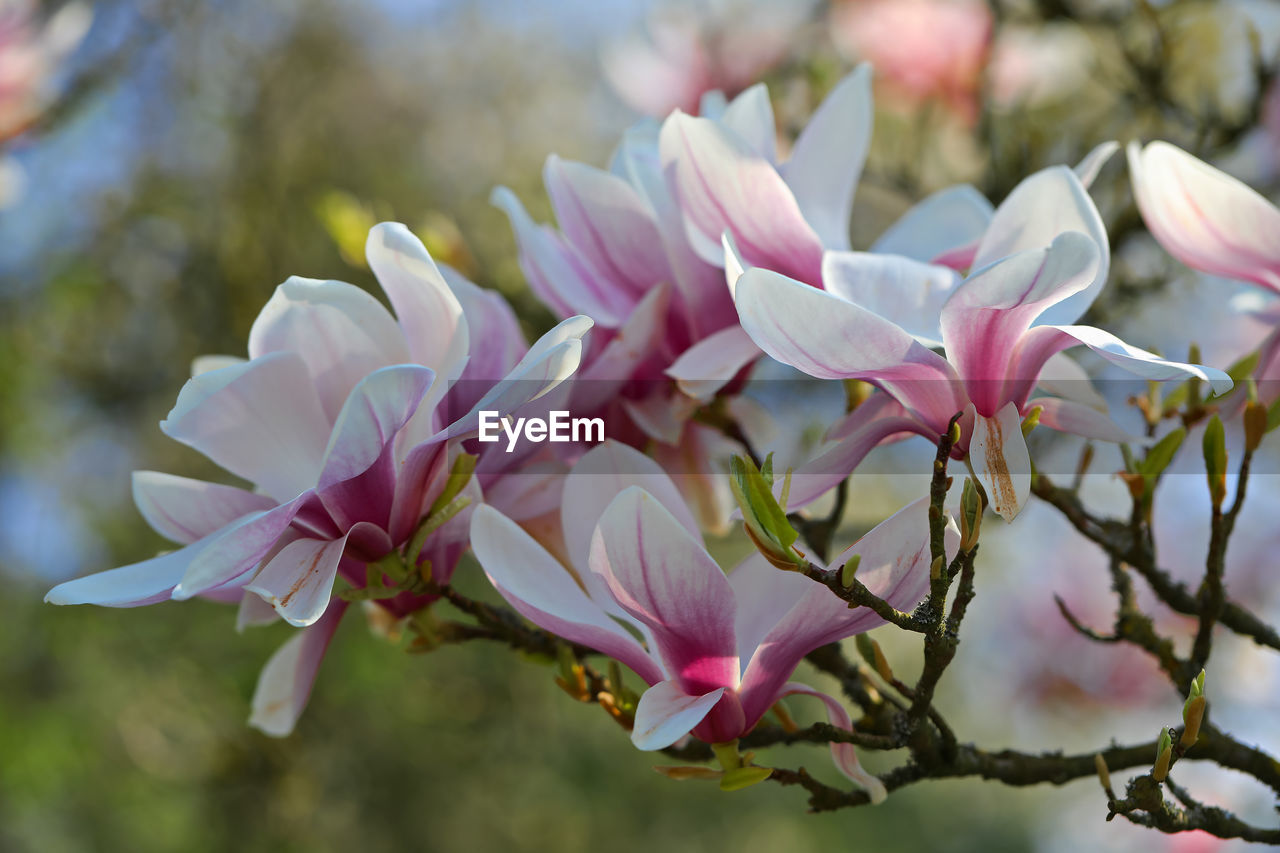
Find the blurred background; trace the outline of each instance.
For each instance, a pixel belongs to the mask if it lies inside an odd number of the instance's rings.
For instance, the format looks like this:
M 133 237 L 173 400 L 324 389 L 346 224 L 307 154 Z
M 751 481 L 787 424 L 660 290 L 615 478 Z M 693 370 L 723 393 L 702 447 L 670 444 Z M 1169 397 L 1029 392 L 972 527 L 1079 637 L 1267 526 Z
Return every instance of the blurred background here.
M 540 219 L 550 218 L 539 172 L 548 153 L 602 165 L 623 129 L 644 116 L 695 108 L 702 91 L 768 81 L 784 140 L 792 137 L 827 90 L 860 59 L 876 64 L 877 130 L 854 210 L 854 247 L 864 247 L 912 203 L 949 184 L 970 181 L 995 202 L 1035 168 L 1076 161 L 1101 141 L 1167 138 L 1274 195 L 1280 170 L 1280 91 L 1271 84 L 1280 34 L 1278 4 L 1104 0 L 842 0 L 838 2 L 583 0 L 237 0 L 44 3 L 0 0 L 0 726 L 0 850 L 643 850 L 1076 850 L 1209 850 L 1232 849 L 1204 837 L 1163 838 L 1102 821 L 1106 807 L 1093 779 L 1058 790 L 1013 791 L 974 781 L 922 785 L 893 795 L 883 807 L 807 817 L 800 792 L 764 785 L 733 795 L 660 777 L 606 716 L 559 693 L 547 665 L 474 644 L 412 657 L 347 619 L 294 736 L 272 741 L 244 724 L 257 671 L 289 629 L 234 632 L 234 612 L 201 600 L 130 611 L 48 607 L 40 599 L 55 581 L 149 557 L 166 545 L 132 509 L 128 473 L 138 467 L 218 480 L 225 475 L 157 430 L 199 353 L 242 353 L 250 323 L 275 286 L 291 274 L 373 284 L 361 255 L 367 225 L 386 218 L 407 222 L 437 256 L 510 299 L 531 335 L 552 321 L 523 285 L 506 219 L 486 201 L 494 184 L 510 185 Z M 1075 606 L 1107 616 L 1105 571 L 1050 517 L 1037 541 L 1062 543 L 1032 577 L 1009 569 L 1026 551 L 992 540 L 991 594 L 980 597 L 944 700 L 966 733 L 994 746 L 1075 746 L 1144 739 L 1177 711 L 1148 661 L 1087 645 L 1055 623 L 1051 591 L 1098 589 Z M 1205 361 L 1225 368 L 1267 331 L 1227 314 L 1233 284 L 1206 281 L 1169 261 L 1142 230 L 1118 157 L 1094 187 L 1118 260 L 1092 319 L 1143 347 L 1185 346 L 1187 315 L 1202 318 Z M 1274 737 L 1279 680 L 1240 651 L 1239 728 Z M 1211 773 L 1191 778 L 1247 815 L 1267 814 L 1264 793 Z M 1264 494 L 1255 553 L 1236 574 L 1267 568 L 1274 507 Z M 831 772 L 824 752 L 779 752 L 776 761 Z M 906 673 L 917 650 L 880 638 Z M 474 565 L 463 565 L 459 584 L 480 593 Z

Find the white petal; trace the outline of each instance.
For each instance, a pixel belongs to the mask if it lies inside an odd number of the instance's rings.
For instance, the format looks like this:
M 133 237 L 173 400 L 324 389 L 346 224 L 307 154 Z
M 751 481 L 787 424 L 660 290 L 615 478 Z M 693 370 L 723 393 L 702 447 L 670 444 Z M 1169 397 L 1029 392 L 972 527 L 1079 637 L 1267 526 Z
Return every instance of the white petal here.
M 323 618 L 314 625 L 299 630 L 274 653 L 260 674 L 253 698 L 250 725 L 273 737 L 285 737 L 291 733 L 309 698 L 320 664 L 347 606 L 345 602 L 335 600 Z
M 170 540 L 184 544 L 190 544 L 247 514 L 270 509 L 277 504 L 271 498 L 231 486 L 218 484 L 152 471 L 134 471 L 132 479 L 133 498 L 140 512 L 153 529 Z
M 1030 492 L 1030 459 L 1021 428 L 1021 417 L 1015 404 L 1010 402 L 993 417 L 974 416 L 974 424 L 969 446 L 970 460 L 994 510 L 1007 521 L 1012 521 L 1029 498 Z
M 695 728 L 710 712 L 726 691 L 723 687 L 699 696 L 685 694 L 674 681 L 664 681 L 652 686 L 642 694 L 636 709 L 635 722 L 631 737 L 634 745 L 641 750 L 650 751 L 662 749 L 672 744 Z

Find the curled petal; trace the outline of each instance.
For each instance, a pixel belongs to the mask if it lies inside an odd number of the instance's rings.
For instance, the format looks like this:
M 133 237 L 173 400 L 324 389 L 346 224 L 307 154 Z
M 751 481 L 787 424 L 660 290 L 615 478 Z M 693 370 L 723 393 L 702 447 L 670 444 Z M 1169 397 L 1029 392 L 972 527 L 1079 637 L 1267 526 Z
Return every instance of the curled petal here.
M 980 244 L 973 263 L 974 268 L 981 268 L 1022 251 L 1045 248 L 1067 232 L 1078 232 L 1088 237 L 1096 245 L 1098 260 L 1091 279 L 1065 297 L 1047 304 L 1043 319 L 1049 323 L 1070 323 L 1079 318 L 1092 303 L 1106 282 L 1109 271 L 1109 244 L 1105 227 L 1091 198 L 1075 172 L 1064 166 L 1055 166 L 1038 172 L 1022 181 L 996 210 L 989 227 Z
M 867 792 L 872 804 L 882 804 L 887 797 L 887 790 L 879 778 L 869 773 L 860 766 L 853 745 L 845 743 L 832 743 L 830 747 L 834 763 L 845 776 Z M 820 699 L 826 707 L 829 723 L 852 732 L 852 724 L 844 707 L 832 697 L 809 686 L 794 682 L 786 685 L 786 692 L 782 695 L 809 695 Z
M 1117 425 L 1106 412 L 1101 412 L 1089 406 L 1073 401 L 1049 397 L 1037 397 L 1028 401 L 1027 407 L 1040 407 L 1039 424 L 1058 431 L 1108 442 L 1141 444 L 1150 442 L 1144 436 L 1132 434 Z
M 368 470 L 395 438 L 396 434 L 413 416 L 435 379 L 434 370 L 417 365 L 402 364 L 380 369 L 366 376 L 352 391 L 335 422 L 325 455 L 318 487 L 322 489 L 356 477 Z
M 260 674 L 252 702 L 252 712 L 249 723 L 264 733 L 274 737 L 285 737 L 291 733 L 309 698 L 320 664 L 347 606 L 346 602 L 335 599 L 329 605 L 323 617 L 313 625 L 299 630 L 271 657 Z
M 969 458 L 995 512 L 1008 521 L 1012 521 L 1029 498 L 1031 476 L 1030 461 L 1025 439 L 1021 430 L 1021 417 L 1016 405 L 1010 402 L 992 417 L 975 415 L 969 446 Z
M 432 368 L 447 381 L 455 380 L 462 373 L 470 346 L 468 326 L 460 304 L 423 245 L 403 224 L 387 222 L 376 225 L 371 231 L 366 243 L 366 254 L 369 265 L 392 304 L 414 363 Z
M 285 546 L 276 556 L 272 558 L 244 590 L 258 595 L 273 607 L 280 616 L 294 626 L 303 627 L 313 624 L 319 620 L 328 606 L 339 565 L 349 536 L 345 535 L 333 540 L 298 539 Z
M 725 693 L 726 688 L 721 687 L 702 695 L 689 695 L 674 681 L 662 681 L 652 686 L 642 694 L 636 709 L 632 740 L 634 745 L 641 750 L 651 751 L 665 748 L 691 732 L 711 711 Z

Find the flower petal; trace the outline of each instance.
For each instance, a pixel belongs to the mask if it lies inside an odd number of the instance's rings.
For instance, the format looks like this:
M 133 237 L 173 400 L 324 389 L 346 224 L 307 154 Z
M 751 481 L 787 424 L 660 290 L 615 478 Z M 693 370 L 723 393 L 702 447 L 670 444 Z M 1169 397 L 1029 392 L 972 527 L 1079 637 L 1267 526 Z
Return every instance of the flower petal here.
M 288 500 L 316 484 L 331 423 L 323 411 L 307 369 L 298 354 L 281 352 L 195 376 L 185 384 L 172 411 L 160 425 L 165 434 L 200 451 L 225 469 L 253 482 L 264 492 L 279 500 Z
M 418 365 L 402 364 L 377 370 L 365 377 L 351 392 L 335 422 L 325 453 L 319 488 L 326 489 L 334 484 L 355 478 L 370 468 L 413 415 L 435 379 L 435 371 Z
M 864 62 L 833 88 L 796 140 L 789 160 L 779 169 L 793 193 L 801 212 L 826 247 L 839 250 L 848 249 L 850 220 L 854 194 L 870 147 L 874 115 L 872 104 L 870 65 Z
M 764 269 L 752 268 L 743 273 L 737 283 L 736 300 L 743 328 L 762 349 L 772 357 L 815 377 L 830 379 L 859 378 L 875 382 L 941 432 L 950 416 L 963 407 L 957 396 L 956 375 L 946 360 L 914 340 L 908 333 L 888 320 L 841 298 Z
M 379 368 L 410 360 L 404 336 L 395 320 L 377 299 L 362 289 L 346 283 L 292 277 L 278 287 L 250 329 L 248 346 L 250 358 L 256 358 L 274 352 L 289 351 L 297 353 L 306 364 L 327 415 L 331 420 L 336 417 L 348 395 L 362 377 Z
M 476 507 L 471 519 L 471 542 L 477 560 L 496 589 L 517 611 L 540 627 L 568 640 L 593 648 L 622 662 L 649 684 L 657 683 L 667 677 L 661 667 L 637 641 L 588 596 L 564 567 L 520 527 L 486 504 Z
M 174 599 L 183 600 L 224 585 L 252 570 L 277 543 L 305 503 L 315 497 L 310 493 L 306 493 L 291 501 L 267 511 L 246 516 L 203 540 L 206 544 L 192 559 L 173 594 Z
M 861 768 L 852 743 L 831 743 L 830 748 L 835 765 L 845 776 L 867 792 L 872 804 L 882 804 L 887 798 L 887 790 L 880 779 Z M 828 721 L 833 725 L 852 732 L 852 723 L 844 707 L 836 700 L 830 696 L 804 684 L 793 682 L 786 685 L 783 695 L 808 695 L 820 699 L 826 706 Z
M 1079 318 L 1092 303 L 1106 282 L 1110 264 L 1109 243 L 1105 227 L 1091 198 L 1075 172 L 1064 166 L 1054 166 L 1036 173 L 1022 181 L 996 210 L 989 227 L 980 244 L 973 263 L 974 268 L 981 268 L 1022 251 L 1046 247 L 1068 232 L 1078 232 L 1090 238 L 1097 248 L 1098 260 L 1090 281 L 1063 298 L 1047 304 L 1042 321 L 1048 323 L 1069 323 Z
M 941 312 L 941 329 L 948 357 L 965 384 L 979 414 L 990 417 L 1010 398 L 1004 394 L 1018 343 L 1037 318 L 1049 308 L 1087 287 L 1098 265 L 1098 253 L 1095 243 L 1082 234 L 1070 232 L 1058 236 L 1048 248 L 1026 250 L 1002 259 L 972 275 L 949 297 Z
M 470 347 L 468 326 L 460 304 L 419 239 L 401 223 L 385 222 L 373 226 L 366 243 L 366 255 L 369 265 L 392 304 L 413 361 L 433 369 L 447 382 L 461 375 Z
M 612 285 L 574 248 L 550 227 L 536 224 L 514 194 L 507 187 L 496 187 L 491 195 L 490 202 L 508 215 L 517 243 L 520 266 L 535 293 L 557 313 L 564 316 L 582 313 L 589 315 L 606 328 L 615 328 L 623 322 L 635 298 L 630 291 Z
M 1083 186 L 1087 189 L 1092 186 L 1099 172 L 1119 149 L 1119 143 L 1115 141 L 1106 141 L 1098 145 L 1087 154 L 1073 169 Z
M 720 700 L 726 689 L 722 687 L 701 695 L 689 695 L 674 681 L 662 681 L 648 688 L 641 696 L 636 709 L 632 740 L 637 748 L 647 751 L 659 750 L 669 746 L 691 731 L 706 717 Z
M 1135 199 L 1152 234 L 1171 255 L 1194 269 L 1229 278 L 1249 281 L 1280 293 L 1280 209 L 1245 184 L 1168 143 L 1156 141 L 1143 148 L 1132 142 L 1127 151 Z
M 183 544 L 190 544 L 247 514 L 271 509 L 277 504 L 271 498 L 228 485 L 217 484 L 153 471 L 134 471 L 132 479 L 133 498 L 140 512 L 152 528 L 170 540 Z
M 602 576 L 619 605 L 653 632 L 656 644 L 669 672 L 687 693 L 701 695 L 720 687 L 734 687 L 738 684 L 739 666 L 733 628 L 734 598 L 727 579 L 696 536 L 690 533 L 655 497 L 633 485 L 617 496 L 602 515 L 594 536 L 589 560 L 591 569 Z
M 826 291 L 858 305 L 894 323 L 927 347 L 942 347 L 939 318 L 942 307 L 960 282 L 960 276 L 950 267 L 920 262 L 902 256 L 856 252 L 827 252 L 823 258 L 823 286 Z
M 551 155 L 543 171 L 544 183 L 561 230 L 565 237 L 603 276 L 606 284 L 625 288 L 638 296 L 659 282 L 671 280 L 671 273 L 663 252 L 655 250 L 662 242 L 652 210 L 630 185 L 613 174 Z
M 709 400 L 747 365 L 763 354 L 759 348 L 741 326 L 735 324 L 705 338 L 685 351 L 664 373 L 674 379 L 682 392 L 698 400 Z
M 972 186 L 965 184 L 944 189 L 925 198 L 910 209 L 884 232 L 871 247 L 872 253 L 899 255 L 921 262 L 939 262 L 938 258 L 965 247 L 976 247 L 989 225 L 994 212 L 991 203 Z
M 742 91 L 729 102 L 721 114 L 715 117 L 717 121 L 750 145 L 752 149 L 771 163 L 777 163 L 776 138 L 776 123 L 767 87 L 762 83 L 757 83 Z
M 708 263 L 720 264 L 722 233 L 731 231 L 744 257 L 754 265 L 765 266 L 815 284 L 819 283 L 822 242 L 804 218 L 794 197 L 772 164 L 740 137 L 710 119 L 696 118 L 677 112 L 665 121 L 659 138 L 662 163 L 684 216 L 690 242 Z
M 252 711 L 249 724 L 266 734 L 275 737 L 285 737 L 291 733 L 309 698 L 321 661 L 347 607 L 347 602 L 334 599 L 323 617 L 313 625 L 299 630 L 272 655 L 260 674 L 252 701 Z
M 45 602 L 57 605 L 92 604 L 113 607 L 131 607 L 149 604 L 169 599 L 174 588 L 180 581 L 191 561 L 207 543 L 199 542 L 178 550 L 147 560 L 65 582 L 56 586 L 45 595 Z
M 969 446 L 969 458 L 994 510 L 1007 521 L 1012 521 L 1030 496 L 1030 459 L 1021 428 L 1021 417 L 1016 405 L 1010 401 L 993 417 L 975 416 Z
M 1027 406 L 1041 408 L 1039 419 L 1040 424 L 1054 430 L 1097 440 L 1119 443 L 1144 443 L 1148 441 L 1144 436 L 1132 434 L 1117 425 L 1106 412 L 1100 412 L 1089 406 L 1073 401 L 1050 397 L 1037 397 L 1028 401 Z
M 774 617 L 756 649 L 743 647 L 743 659 L 749 661 L 739 690 L 748 725 L 753 725 L 780 697 L 780 692 L 804 656 L 814 649 L 882 625 L 885 621 L 867 608 L 850 608 L 827 588 L 797 575 L 789 575 L 800 581 L 783 594 L 777 579 L 767 577 L 761 568 L 747 564 L 748 576 L 738 579 L 734 587 L 748 602 L 765 594 L 791 603 L 782 615 Z M 831 562 L 834 569 L 855 558 L 859 559 L 857 576 L 870 590 L 900 610 L 911 611 L 928 592 L 930 556 L 928 498 L 922 498 L 904 507 L 870 531 Z M 948 518 L 947 548 L 953 554 L 960 538 Z
M 288 544 L 268 562 L 252 581 L 244 587 L 245 591 L 255 593 L 272 606 L 280 616 L 294 626 L 303 627 L 316 623 L 328 607 L 338 567 L 350 532 L 334 540 L 298 539 Z

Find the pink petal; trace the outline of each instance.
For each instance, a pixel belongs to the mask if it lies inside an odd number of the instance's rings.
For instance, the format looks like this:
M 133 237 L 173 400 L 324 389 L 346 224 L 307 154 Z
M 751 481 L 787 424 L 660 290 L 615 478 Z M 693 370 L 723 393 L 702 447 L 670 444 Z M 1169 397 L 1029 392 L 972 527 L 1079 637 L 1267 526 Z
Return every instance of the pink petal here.
M 980 414 L 989 417 L 1005 403 L 1005 384 L 1010 375 L 1014 353 L 1023 335 L 1043 312 L 1087 286 L 1097 269 L 1098 253 L 1095 244 L 1082 234 L 1068 232 L 1056 238 L 1049 248 L 1026 250 L 1003 259 L 974 274 L 955 290 L 941 310 L 941 328 L 949 361 L 955 366 Z
M 896 324 L 926 347 L 942 347 L 939 315 L 944 303 L 960 283 L 960 276 L 949 267 L 915 261 L 902 256 L 856 252 L 827 252 L 823 259 L 823 290 L 862 307 Z
M 743 660 L 749 661 L 739 689 L 748 725 L 754 725 L 780 697 L 784 685 L 806 654 L 824 644 L 835 642 L 884 624 L 883 620 L 868 608 L 850 608 L 826 587 L 797 575 L 791 575 L 808 587 L 792 583 L 784 594 L 777 579 L 767 576 L 760 567 L 743 566 L 751 573 L 734 584 L 735 592 L 741 591 L 739 600 L 775 596 L 791 606 L 768 622 L 768 629 L 755 648 L 743 648 Z M 930 555 L 927 497 L 906 506 L 862 537 L 832 561 L 831 568 L 838 568 L 856 556 L 860 559 L 857 576 L 870 590 L 900 610 L 910 612 L 928 592 Z M 958 544 L 958 531 L 948 530 L 948 548 L 953 554 Z
M 358 476 L 370 468 L 414 414 L 436 377 L 434 370 L 417 365 L 402 364 L 377 370 L 361 380 L 348 397 L 335 423 L 325 454 L 318 487 L 323 489 Z
M 584 454 L 574 466 L 565 483 L 561 515 L 565 543 L 571 564 L 582 573 L 593 576 L 585 582 L 589 589 L 595 576 L 588 569 L 592 537 L 601 517 L 616 497 L 631 487 L 640 487 L 659 502 L 691 536 L 700 537 L 699 528 L 679 491 L 663 469 L 655 461 L 639 451 L 613 440 L 608 440 Z
M 859 378 L 871 381 L 889 392 L 940 432 L 951 416 L 962 408 L 956 374 L 944 359 L 917 342 L 902 328 L 857 305 L 768 270 L 748 269 L 737 282 L 736 300 L 743 328 L 768 355 L 819 379 Z
M 1143 148 L 1132 142 L 1127 151 L 1135 198 L 1150 232 L 1171 255 L 1194 269 L 1229 278 L 1250 281 L 1274 292 L 1280 292 L 1280 209 L 1245 184 L 1168 143 L 1156 141 Z
M 635 295 L 628 289 L 611 284 L 605 276 L 551 228 L 535 224 L 514 194 L 505 187 L 497 187 L 491 195 L 491 203 L 507 214 L 516 238 L 521 268 L 535 293 L 561 316 L 585 313 L 606 328 L 616 328 L 622 323 L 635 300 Z
M 661 240 L 652 210 L 630 185 L 615 175 L 577 163 L 564 161 L 551 154 L 543 171 L 544 183 L 561 230 L 565 237 L 610 284 L 628 289 L 638 296 L 656 284 L 671 279 L 671 272 L 661 251 L 655 251 Z
M 347 543 L 349 532 L 340 538 L 331 540 L 299 539 L 288 544 L 268 562 L 252 581 L 244 587 L 245 591 L 255 593 L 274 608 L 282 618 L 297 627 L 305 627 L 318 621 L 328 607 L 338 567 Z
M 153 471 L 134 471 L 132 479 L 133 498 L 138 509 L 153 529 L 170 540 L 184 544 L 190 544 L 247 514 L 272 509 L 276 504 L 271 498 L 231 486 L 211 483 Z
M 249 335 L 249 354 L 253 359 L 272 352 L 290 351 L 297 353 L 306 365 L 329 420 L 336 417 L 348 395 L 360 379 L 376 369 L 410 360 L 404 336 L 395 320 L 376 298 L 360 288 L 339 281 L 322 281 L 293 277 L 278 287 L 255 321 Z
M 1165 360 L 1151 353 L 1129 345 L 1108 332 L 1089 326 L 1046 326 L 1035 327 L 1023 337 L 1015 354 L 1015 365 L 1011 371 L 1012 382 L 1005 395 L 1009 399 L 1018 400 L 1025 395 L 1029 395 L 1043 367 L 1052 356 L 1071 347 L 1083 344 L 1108 361 L 1138 376 L 1155 381 L 1180 380 L 1193 377 L 1207 381 L 1214 393 L 1223 394 L 1232 389 L 1233 381 L 1225 372 L 1215 368 Z
M 370 232 L 366 245 L 366 254 L 369 265 L 392 304 L 414 363 L 432 368 L 446 381 L 456 379 L 461 373 L 470 347 L 468 328 L 461 306 L 422 244 L 402 223 L 379 223 Z
M 661 351 L 668 328 L 668 309 L 670 304 L 671 288 L 664 284 L 652 288 L 636 306 L 618 331 L 589 363 L 575 382 L 572 396 L 574 408 L 579 411 L 594 412 L 614 399 L 624 383 L 634 378 L 638 369 Z
M 292 501 L 265 512 L 246 516 L 203 540 L 205 547 L 195 554 L 173 593 L 174 599 L 183 600 L 224 585 L 252 570 L 273 547 L 292 522 L 306 501 L 314 499 L 312 494 L 306 493 Z
M 744 368 L 763 353 L 741 326 L 735 324 L 702 340 L 687 350 L 664 372 L 676 381 L 677 385 L 685 394 L 700 400 L 709 400 Z
M 976 245 L 988 228 L 994 211 L 990 202 L 971 185 L 958 185 L 934 193 L 912 207 L 880 236 L 871 247 L 872 253 L 899 255 L 921 262 L 942 262 L 935 259 L 962 248 Z M 956 268 L 969 267 L 970 261 Z
M 322 619 L 309 627 L 300 629 L 273 654 L 261 672 L 253 698 L 250 725 L 273 737 L 284 737 L 290 734 L 307 703 L 321 662 L 347 606 L 346 602 L 334 599 Z
M 589 561 L 592 570 L 602 575 L 618 604 L 652 631 L 660 654 L 669 672 L 687 693 L 701 695 L 720 687 L 734 687 L 738 684 L 739 666 L 733 629 L 734 597 L 726 577 L 696 538 L 656 498 L 637 487 L 628 487 L 611 502 L 601 518 L 594 535 Z
M 746 142 L 757 153 L 773 165 L 777 162 L 776 140 L 777 136 L 776 123 L 767 87 L 762 83 L 756 83 L 738 94 L 715 119 L 720 124 Z
M 1117 425 L 1106 412 L 1100 412 L 1089 406 L 1073 401 L 1050 397 L 1036 397 L 1027 402 L 1027 407 L 1038 406 L 1042 409 L 1038 423 L 1057 431 L 1099 440 L 1118 443 L 1142 443 L 1146 441 L 1144 436 L 1132 434 Z
M 1028 500 L 1030 492 L 1030 459 L 1021 428 L 1021 416 L 1016 405 L 1010 401 L 993 418 L 979 415 L 974 418 L 971 438 L 969 442 L 969 457 L 978 478 L 984 488 L 993 509 L 1007 521 L 1012 521 Z
M 631 737 L 634 745 L 641 750 L 650 751 L 666 748 L 689 733 L 708 715 L 725 693 L 726 688 L 721 687 L 702 695 L 689 695 L 674 681 L 659 681 L 642 694 L 636 709 L 635 722 Z
M 883 803 L 887 798 L 887 790 L 882 782 L 875 776 L 860 767 L 853 744 L 845 743 L 831 743 L 830 748 L 835 765 L 844 775 L 869 794 L 872 805 Z M 786 685 L 784 695 L 809 695 L 820 699 L 826 707 L 829 723 L 852 732 L 852 724 L 844 707 L 836 700 L 830 696 L 806 685 L 793 682 Z
M 471 523 L 471 542 L 477 560 L 496 589 L 517 611 L 540 627 L 568 640 L 593 648 L 622 662 L 649 684 L 660 682 L 666 677 L 662 668 L 634 638 L 591 599 L 568 571 L 524 530 L 489 506 L 482 505 L 475 508 Z
M 1073 169 L 1083 187 L 1087 189 L 1091 187 L 1100 171 L 1119 149 L 1119 143 L 1114 141 L 1106 141 L 1093 148 Z
M 471 396 L 465 403 L 456 403 L 462 410 L 468 409 L 490 384 L 508 373 L 527 350 L 528 345 L 514 311 L 499 292 L 479 287 L 448 266 L 441 263 L 439 270 L 462 307 L 470 335 L 475 341 L 460 379 L 448 389 L 454 397 Z
M 709 119 L 695 118 L 676 112 L 664 123 L 660 139 L 661 161 L 685 216 L 685 225 L 692 244 L 708 263 L 719 263 L 721 234 L 731 232 L 746 259 L 753 265 L 764 266 L 815 284 L 820 281 L 821 241 L 804 218 L 793 195 L 772 164 L 739 137 Z
M 222 467 L 256 484 L 260 490 L 279 500 L 288 500 L 316 484 L 331 423 L 322 408 L 309 374 L 299 355 L 281 352 L 195 376 L 185 384 L 173 409 L 159 427 L 165 434 L 200 451 Z
M 1060 236 L 1073 231 L 1085 235 L 1095 244 L 1099 259 L 1090 279 L 1064 297 L 1047 304 L 1043 320 L 1047 323 L 1069 323 L 1079 318 L 1092 303 L 1106 282 L 1109 271 L 1109 243 L 1105 227 L 1092 200 L 1076 174 L 1066 166 L 1054 166 L 1036 173 L 1022 181 L 997 209 L 979 247 L 973 263 L 974 268 L 981 268 L 1022 251 L 1043 248 L 1055 242 Z
M 872 104 L 870 64 L 862 63 L 833 88 L 796 140 L 789 159 L 780 170 L 792 192 L 806 221 L 812 226 L 824 246 L 839 250 L 848 249 L 850 220 L 854 195 L 871 142 L 874 115 Z

